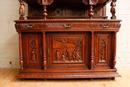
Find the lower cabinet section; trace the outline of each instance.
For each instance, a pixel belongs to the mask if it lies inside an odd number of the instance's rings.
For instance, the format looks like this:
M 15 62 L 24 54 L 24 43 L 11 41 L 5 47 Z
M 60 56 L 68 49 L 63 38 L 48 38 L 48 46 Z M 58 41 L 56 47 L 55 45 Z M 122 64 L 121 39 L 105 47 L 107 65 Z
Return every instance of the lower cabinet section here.
M 68 32 L 70 33 L 56 32 L 36 33 L 25 32 L 21 34 L 22 38 L 22 45 L 23 65 L 23 69 L 17 77 L 20 78 L 34 78 L 53 79 L 58 79 L 63 78 L 61 79 L 76 78 L 112 78 L 119 75 L 116 73 L 116 69 L 113 68 L 114 64 L 115 46 L 115 33 L 113 32 L 93 32 L 95 33 L 89 32 Z M 92 42 L 93 43 L 95 44 L 92 46 Z M 93 50 L 92 51 L 92 47 L 95 49 Z M 94 58 L 91 57 L 94 56 Z M 43 48 L 45 47 L 46 49 Z
M 118 32 L 120 25 L 120 21 L 114 20 L 96 20 L 92 19 L 94 20 L 63 20 L 65 21 L 57 20 L 30 20 L 16 21 L 16 28 L 19 35 L 19 54 L 20 68 L 19 73 L 16 78 L 35 78 L 40 79 L 38 78 L 45 79 L 70 79 L 91 78 L 113 78 L 120 75 L 117 74 L 115 66 L 116 62 L 116 33 Z

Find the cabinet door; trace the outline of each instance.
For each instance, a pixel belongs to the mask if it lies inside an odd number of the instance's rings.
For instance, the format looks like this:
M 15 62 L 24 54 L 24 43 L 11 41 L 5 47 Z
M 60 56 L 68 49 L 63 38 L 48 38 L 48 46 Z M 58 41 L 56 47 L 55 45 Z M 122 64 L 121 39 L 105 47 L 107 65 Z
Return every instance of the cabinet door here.
M 88 43 L 84 43 L 89 39 L 86 40 L 85 38 L 86 38 L 89 36 L 84 33 L 67 33 L 69 34 L 65 33 L 48 33 L 47 36 L 48 42 L 47 40 L 48 44 L 48 60 L 47 58 L 48 62 L 48 67 L 50 68 L 54 68 L 52 67 L 57 68 L 82 68 L 80 67 L 84 68 L 85 66 L 85 69 L 87 65 L 86 62 L 87 64 L 88 51 L 86 49 L 86 45 L 88 48 Z
M 40 33 L 22 33 L 22 40 L 23 54 L 23 63 L 24 61 L 23 65 L 24 63 L 24 68 L 42 68 L 42 34 Z
M 106 33 L 95 33 L 95 67 L 98 68 L 111 68 L 111 67 L 113 63 L 113 59 L 115 58 L 113 58 L 114 52 L 115 47 L 114 49 L 115 40 L 113 36 L 114 36 L 114 33 L 108 33 L 110 32 Z

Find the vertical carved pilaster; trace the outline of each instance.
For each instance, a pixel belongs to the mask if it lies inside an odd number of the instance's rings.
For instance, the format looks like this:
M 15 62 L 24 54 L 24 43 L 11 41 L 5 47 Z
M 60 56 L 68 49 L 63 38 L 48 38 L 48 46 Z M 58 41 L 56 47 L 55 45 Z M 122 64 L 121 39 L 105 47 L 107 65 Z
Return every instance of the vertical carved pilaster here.
M 44 31 L 43 34 L 43 63 L 45 71 L 47 68 L 47 62 L 46 49 L 46 36 Z
M 114 52 L 113 57 L 114 59 L 113 64 L 113 68 L 115 68 L 116 62 L 116 33 L 115 31 L 114 38 L 114 45 L 113 49 L 114 47 L 114 51 L 113 54 Z
M 112 0 L 111 5 L 111 10 L 110 8 L 111 15 L 112 13 L 111 19 L 116 19 L 116 14 L 115 16 L 116 11 L 115 6 L 116 8 L 116 0 Z
M 21 33 L 19 33 L 19 53 L 20 61 L 19 59 L 20 65 L 20 69 L 23 70 L 23 59 L 22 46 L 22 40 Z
M 20 5 L 19 10 L 19 16 L 20 14 L 19 20 L 24 20 L 25 19 L 24 15 L 25 17 L 25 4 L 23 0 L 19 0 Z
M 91 46 L 91 69 L 95 68 L 94 67 L 94 32 L 92 32 L 91 41 L 92 45 Z

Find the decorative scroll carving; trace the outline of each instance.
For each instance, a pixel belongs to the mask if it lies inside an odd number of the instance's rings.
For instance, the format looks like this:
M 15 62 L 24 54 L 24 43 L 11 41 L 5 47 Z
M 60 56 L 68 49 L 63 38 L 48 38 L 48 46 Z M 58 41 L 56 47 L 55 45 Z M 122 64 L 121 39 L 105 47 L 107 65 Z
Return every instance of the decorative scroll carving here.
M 80 38 L 71 38 L 67 37 L 69 38 L 61 37 L 63 38 L 57 37 L 56 37 L 52 40 L 54 41 L 53 46 L 54 51 L 54 55 L 55 59 L 54 57 L 54 63 L 82 63 L 83 61 L 81 53 L 82 53 L 82 39 Z
M 23 0 L 19 0 L 20 3 L 19 12 L 20 17 L 19 18 L 20 20 L 24 20 L 25 18 L 24 19 L 25 13 L 25 4 Z
M 111 18 L 112 19 L 116 19 L 116 14 L 115 16 L 116 10 L 115 11 L 116 4 L 116 0 L 112 0 L 111 5 L 111 10 L 110 10 L 112 15 Z
M 37 50 L 36 45 L 36 40 L 31 40 L 30 43 L 30 47 L 31 51 L 30 56 L 31 54 L 30 59 L 31 64 L 32 63 L 36 63 L 37 57 L 36 48 Z

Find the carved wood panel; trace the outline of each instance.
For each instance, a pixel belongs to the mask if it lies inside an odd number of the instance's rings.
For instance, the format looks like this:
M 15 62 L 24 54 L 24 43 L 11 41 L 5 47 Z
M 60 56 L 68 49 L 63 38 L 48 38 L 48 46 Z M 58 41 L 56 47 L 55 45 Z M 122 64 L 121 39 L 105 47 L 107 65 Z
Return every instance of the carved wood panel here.
M 110 62 L 112 61 L 110 61 L 112 54 L 111 48 L 112 49 L 113 49 L 111 44 L 113 40 L 112 35 L 112 33 L 96 33 L 95 36 L 95 66 L 102 65 L 108 67 L 110 67 Z
M 23 50 L 24 49 L 23 53 L 24 63 L 24 67 L 29 68 L 41 68 L 42 66 L 42 48 L 41 50 L 42 44 L 42 39 L 40 33 L 26 33 L 22 34 L 23 39 L 22 37 L 22 40 L 23 44 L 22 42 L 23 46 Z
M 82 55 L 81 51 L 82 53 L 82 38 L 80 37 L 67 37 L 67 38 L 63 36 L 61 37 L 54 37 L 53 40 L 53 48 L 54 54 L 53 52 L 54 57 L 53 62 L 56 63 L 79 63 L 83 62 Z
M 88 44 L 87 42 L 85 46 L 85 42 L 88 40 L 85 40 L 85 37 L 88 37 L 84 35 L 86 34 L 80 33 L 82 34 L 78 33 L 68 33 L 70 34 L 64 33 L 51 33 L 47 35 L 48 45 L 48 65 L 51 65 L 49 66 L 54 67 L 56 65 L 62 66 L 63 64 L 63 67 L 69 66 L 70 63 L 70 67 L 72 67 L 77 64 L 77 65 L 79 64 L 80 65 L 87 66 L 87 64 L 86 64 L 88 60 L 87 61 L 88 57 L 88 51 L 85 50 L 87 46 L 88 49 Z M 87 59 L 86 57 L 87 55 Z

